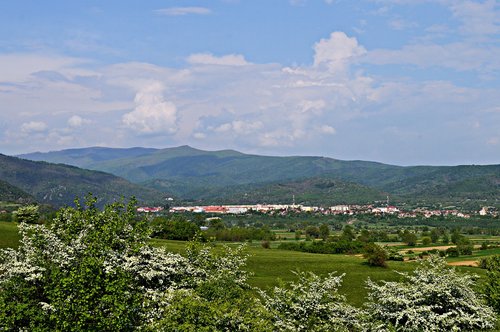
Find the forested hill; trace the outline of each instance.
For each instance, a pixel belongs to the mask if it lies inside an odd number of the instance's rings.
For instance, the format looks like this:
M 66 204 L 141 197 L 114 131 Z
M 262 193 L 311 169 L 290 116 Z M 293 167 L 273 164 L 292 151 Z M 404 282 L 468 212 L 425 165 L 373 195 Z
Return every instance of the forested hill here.
M 279 157 L 251 155 L 231 150 L 211 151 L 198 150 L 188 146 L 181 146 L 176 148 L 158 149 L 134 148 L 130 149 L 88 148 L 22 155 L 25 158 L 41 159 L 52 162 L 56 161 L 111 173 L 125 178 L 132 182 L 142 184 L 179 198 L 201 199 L 208 196 L 222 200 L 232 199 L 241 193 L 248 194 L 253 189 L 255 194 L 276 191 L 276 196 L 272 192 L 269 197 L 279 198 L 278 192 L 285 192 L 282 187 L 293 188 L 310 188 L 309 193 L 318 196 L 319 192 L 309 179 L 329 179 L 362 186 L 366 195 L 368 186 L 376 198 L 383 192 L 405 200 L 410 199 L 453 201 L 470 199 L 479 200 L 486 198 L 490 203 L 500 202 L 500 165 L 474 166 L 413 166 L 405 167 L 365 161 L 345 161 L 317 156 L 301 156 Z M 351 185 L 341 185 L 346 196 L 354 195 L 361 187 L 356 188 Z M 292 190 L 288 190 L 286 200 L 290 199 L 289 195 Z M 304 181 L 299 186 L 296 181 Z M 336 196 L 340 197 L 341 193 L 337 191 Z
M 82 169 L 72 166 L 42 162 L 38 162 L 7 156 L 0 154 L 0 180 L 8 183 L 24 191 L 35 198 L 38 202 L 50 204 L 55 206 L 70 205 L 78 195 L 81 199 L 90 192 L 99 198 L 101 204 L 135 196 L 139 201 L 150 202 L 161 200 L 161 194 L 156 191 L 130 182 L 114 175 L 102 172 Z
M 0 180 L 0 201 L 7 202 L 12 202 L 25 203 L 34 201 L 34 199 L 31 195 L 20 189 L 14 186 L 9 183 Z

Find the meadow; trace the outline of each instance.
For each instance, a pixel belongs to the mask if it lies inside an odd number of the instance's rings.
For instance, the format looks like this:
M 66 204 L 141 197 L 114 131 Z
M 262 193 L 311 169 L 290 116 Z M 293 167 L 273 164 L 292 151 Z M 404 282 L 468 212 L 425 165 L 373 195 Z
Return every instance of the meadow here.
M 280 280 L 286 281 L 297 280 L 294 271 L 309 271 L 322 276 L 335 271 L 338 275 L 345 274 L 340 291 L 346 297 L 348 302 L 359 307 L 364 303 L 367 292 L 365 282 L 369 278 L 375 281 L 383 280 L 390 281 L 399 280 L 401 276 L 397 272 L 410 272 L 417 266 L 417 262 L 401 262 L 389 261 L 387 268 L 369 266 L 363 258 L 359 255 L 327 254 L 315 254 L 275 249 L 262 249 L 260 242 L 246 243 L 248 256 L 247 269 L 251 274 L 249 284 L 262 289 L 267 289 L 278 285 Z M 0 222 L 0 248 L 17 247 L 19 239 L 16 222 Z M 182 254 L 186 247 L 186 242 L 170 240 L 152 239 L 152 245 L 165 247 L 169 251 Z M 472 256 L 454 258 L 448 259 L 452 261 L 478 259 L 483 256 L 496 254 L 500 253 L 500 248 L 474 252 Z M 479 268 L 459 266 L 458 270 L 483 276 L 486 274 L 485 270 Z M 216 248 L 220 248 L 224 245 L 235 246 L 242 245 L 238 243 L 230 243 L 226 244 L 212 243 Z
M 345 274 L 340 291 L 346 298 L 348 302 L 356 306 L 361 306 L 366 300 L 367 291 L 364 284 L 368 278 L 374 281 L 384 280 L 389 281 L 398 281 L 401 277 L 398 272 L 412 272 L 417 266 L 417 262 L 401 262 L 389 261 L 387 268 L 369 266 L 363 258 L 359 255 L 325 254 L 315 254 L 283 250 L 262 248 L 258 242 L 246 244 L 249 256 L 247 262 L 247 270 L 252 274 L 249 281 L 250 285 L 263 289 L 267 289 L 279 285 L 279 280 L 286 281 L 297 280 L 294 271 L 309 271 L 323 276 L 336 271 L 338 275 Z M 153 244 L 157 246 L 165 246 L 169 251 L 183 254 L 187 242 L 180 241 L 152 239 Z M 477 267 L 455 267 L 460 271 L 476 274 L 481 277 L 486 275 L 486 271 Z M 228 246 L 236 246 L 240 243 L 229 243 Z M 215 247 L 222 247 L 223 244 L 217 243 Z

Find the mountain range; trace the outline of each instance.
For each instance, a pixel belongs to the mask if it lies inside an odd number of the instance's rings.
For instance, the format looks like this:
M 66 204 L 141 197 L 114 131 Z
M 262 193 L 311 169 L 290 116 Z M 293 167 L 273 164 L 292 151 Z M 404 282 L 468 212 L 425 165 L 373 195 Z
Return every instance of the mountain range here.
M 233 203 L 291 202 L 294 195 L 298 202 L 313 204 L 366 203 L 384 199 L 388 194 L 396 201 L 407 201 L 440 202 L 444 204 L 479 202 L 484 205 L 498 205 L 500 200 L 500 165 L 426 166 L 398 166 L 366 161 L 346 161 L 318 156 L 301 156 L 279 157 L 246 154 L 233 150 L 205 151 L 186 146 L 165 149 L 137 148 L 120 149 L 97 147 L 65 150 L 43 153 L 32 153 L 18 156 L 26 159 L 66 164 L 88 169 L 110 173 L 147 188 L 158 191 L 184 202 Z

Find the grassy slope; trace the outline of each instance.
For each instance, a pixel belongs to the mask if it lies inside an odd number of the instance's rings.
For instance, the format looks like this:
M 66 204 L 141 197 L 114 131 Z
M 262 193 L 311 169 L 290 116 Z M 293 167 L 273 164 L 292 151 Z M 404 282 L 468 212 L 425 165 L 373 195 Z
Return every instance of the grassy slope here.
M 8 222 L 0 221 L 0 248 L 17 248 L 20 238 L 18 233 L 17 224 L 18 223 L 12 222 Z

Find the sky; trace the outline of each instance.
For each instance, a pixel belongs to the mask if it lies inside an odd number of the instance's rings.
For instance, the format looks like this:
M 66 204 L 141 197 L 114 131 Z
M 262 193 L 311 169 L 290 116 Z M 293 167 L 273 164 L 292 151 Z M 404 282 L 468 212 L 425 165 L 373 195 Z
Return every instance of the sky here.
M 48 1 L 6 0 L 0 2 L 0 153 L 11 155 L 30 152 L 94 146 L 123 147 L 137 146 L 162 148 L 187 145 L 206 150 L 234 149 L 242 152 L 266 155 L 317 155 L 346 160 L 367 160 L 400 165 L 500 164 L 500 0 L 240 0 L 184 1 L 164 0 Z

